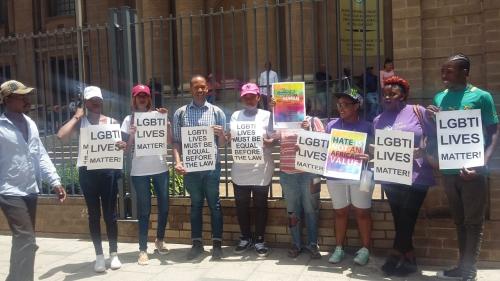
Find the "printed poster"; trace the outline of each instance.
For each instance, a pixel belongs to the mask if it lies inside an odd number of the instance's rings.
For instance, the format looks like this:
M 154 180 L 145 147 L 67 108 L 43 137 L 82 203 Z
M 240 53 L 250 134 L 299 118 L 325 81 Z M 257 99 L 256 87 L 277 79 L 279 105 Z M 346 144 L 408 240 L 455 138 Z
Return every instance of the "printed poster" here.
M 366 133 L 333 129 L 330 135 L 327 160 L 325 163 L 325 176 L 343 179 L 360 180 L 360 176 L 363 168 L 363 161 L 353 157 L 352 154 L 363 154 L 365 149 L 367 135 Z
M 275 128 L 291 128 L 296 129 L 300 128 L 301 122 L 306 118 L 305 105 L 305 82 L 281 82 L 272 84 L 272 97 L 275 99 L 276 103 L 273 110 L 273 119 Z

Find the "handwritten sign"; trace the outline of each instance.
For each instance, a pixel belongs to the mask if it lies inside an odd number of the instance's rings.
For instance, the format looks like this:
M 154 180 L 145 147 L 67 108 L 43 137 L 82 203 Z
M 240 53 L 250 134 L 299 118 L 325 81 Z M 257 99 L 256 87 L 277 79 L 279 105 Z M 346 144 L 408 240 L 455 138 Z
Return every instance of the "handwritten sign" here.
M 413 154 L 414 148 L 414 134 L 415 133 L 395 130 L 376 130 L 375 138 L 374 173 L 374 179 L 382 181 L 398 183 L 406 185 L 412 185 Z
M 325 163 L 325 176 L 343 179 L 360 180 L 363 161 L 352 156 L 355 154 L 363 154 L 365 149 L 367 135 L 366 133 L 351 131 L 333 129 L 329 138 L 328 155 L 327 160 Z
M 443 111 L 437 113 L 436 117 L 439 165 L 440 169 L 457 169 L 484 166 L 484 141 L 481 114 L 481 109 L 475 109 L 473 110 Z
M 213 128 L 206 126 L 197 126 L 193 127 L 181 127 L 183 161 L 187 171 L 187 172 L 191 172 L 211 170 L 215 170 L 216 158 L 216 147 Z
M 236 121 L 238 122 L 231 122 L 231 144 L 233 161 L 237 163 L 264 163 L 263 146 L 263 131 L 261 125 L 254 122 Z
M 121 140 L 121 132 L 119 124 L 107 124 L 105 125 L 91 125 L 87 127 L 88 158 L 87 167 L 88 170 L 101 169 L 122 169 L 123 165 L 123 151 L 116 147 L 116 142 Z
M 167 115 L 157 112 L 144 112 L 142 113 L 134 113 L 136 129 L 137 127 L 135 138 L 135 156 L 164 155 L 167 153 L 167 124 L 168 122 Z

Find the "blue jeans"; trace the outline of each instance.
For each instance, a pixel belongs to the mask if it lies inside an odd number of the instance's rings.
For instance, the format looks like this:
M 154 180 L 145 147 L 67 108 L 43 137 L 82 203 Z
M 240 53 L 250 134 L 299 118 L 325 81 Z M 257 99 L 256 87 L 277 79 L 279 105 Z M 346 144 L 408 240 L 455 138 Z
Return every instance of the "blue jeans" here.
M 318 229 L 319 202 L 320 190 L 317 185 L 313 185 L 313 180 L 318 178 L 316 174 L 306 173 L 289 174 L 281 172 L 280 177 L 280 181 L 286 201 L 289 223 L 289 229 L 292 236 L 293 243 L 298 249 L 302 249 L 301 240 L 301 218 L 303 213 L 307 229 L 308 242 L 307 246 L 317 245 Z
M 222 240 L 223 224 L 223 219 L 219 195 L 220 171 L 220 164 L 216 164 L 215 170 L 208 171 L 192 172 L 189 173 L 184 176 L 184 186 L 189 193 L 191 198 L 191 211 L 190 215 L 191 225 L 191 236 L 192 240 L 202 240 L 202 216 L 204 200 L 206 198 L 211 215 L 212 240 Z
M 379 96 L 377 92 L 370 92 L 366 94 L 366 98 L 365 102 L 366 106 L 366 120 L 368 121 L 372 121 L 379 113 Z
M 151 179 L 152 181 L 157 199 L 158 207 L 158 222 L 156 238 L 162 241 L 164 238 L 168 215 L 169 201 L 168 184 L 169 180 L 169 176 L 168 172 L 162 172 L 164 173 L 144 176 L 132 176 L 131 179 L 137 195 L 137 206 L 139 226 L 139 251 L 147 251 L 147 245 L 149 222 L 151 210 Z

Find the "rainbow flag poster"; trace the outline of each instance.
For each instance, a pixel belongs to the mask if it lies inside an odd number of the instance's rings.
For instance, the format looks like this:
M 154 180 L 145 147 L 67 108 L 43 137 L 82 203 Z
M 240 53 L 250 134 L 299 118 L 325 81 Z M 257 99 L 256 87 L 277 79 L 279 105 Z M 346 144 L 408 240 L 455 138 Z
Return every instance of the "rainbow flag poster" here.
M 327 159 L 325 163 L 324 176 L 342 179 L 359 180 L 363 166 L 363 161 L 355 158 L 352 154 L 363 154 L 365 149 L 367 135 L 366 133 L 334 129 L 331 133 L 329 142 Z
M 295 129 L 300 128 L 301 122 L 306 118 L 305 101 L 305 82 L 283 82 L 272 84 L 272 95 L 276 102 L 273 111 L 274 128 L 290 128 Z

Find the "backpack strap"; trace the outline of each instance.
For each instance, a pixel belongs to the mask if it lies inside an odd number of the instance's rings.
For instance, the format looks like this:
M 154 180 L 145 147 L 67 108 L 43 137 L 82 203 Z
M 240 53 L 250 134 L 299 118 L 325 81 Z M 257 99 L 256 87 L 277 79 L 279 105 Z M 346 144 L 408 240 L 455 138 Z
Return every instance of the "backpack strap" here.
M 415 105 L 413 105 L 413 111 L 418 120 L 419 123 L 422 129 L 422 134 L 425 135 L 424 132 L 424 125 L 425 127 L 424 117 L 422 113 L 419 108 L 419 105 L 417 104 Z

